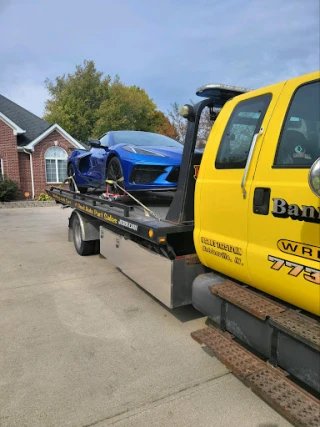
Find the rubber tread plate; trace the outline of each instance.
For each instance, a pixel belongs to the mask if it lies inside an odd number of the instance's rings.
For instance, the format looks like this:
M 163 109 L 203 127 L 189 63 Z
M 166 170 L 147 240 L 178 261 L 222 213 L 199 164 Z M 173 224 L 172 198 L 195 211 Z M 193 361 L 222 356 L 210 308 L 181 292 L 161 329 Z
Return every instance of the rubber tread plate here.
M 294 425 L 298 427 L 320 427 L 320 404 L 319 400 L 312 396 L 290 380 L 277 369 L 271 367 L 266 363 L 251 353 L 233 340 L 229 334 L 210 327 L 193 332 L 191 335 L 197 342 L 206 346 L 213 351 L 220 361 L 237 376 L 258 395 Z
M 224 364 L 241 379 L 245 379 L 245 377 L 260 370 L 264 369 L 264 364 L 259 358 L 252 355 L 239 345 L 233 341 L 228 333 L 224 333 L 216 329 L 210 327 L 208 328 L 202 329 L 192 333 L 191 335 L 195 340 L 201 344 L 204 344 L 212 350 L 223 364 Z
M 269 316 L 285 311 L 287 309 L 280 304 L 273 301 L 242 286 L 228 280 L 220 284 L 216 284 L 210 287 L 210 291 L 218 296 L 250 313 L 261 320 L 265 320 Z
M 316 350 L 320 351 L 320 322 L 314 319 L 311 319 L 300 313 L 296 312 L 292 310 L 288 310 L 282 313 L 272 315 L 270 319 L 270 324 L 279 329 L 299 340 L 312 347 Z

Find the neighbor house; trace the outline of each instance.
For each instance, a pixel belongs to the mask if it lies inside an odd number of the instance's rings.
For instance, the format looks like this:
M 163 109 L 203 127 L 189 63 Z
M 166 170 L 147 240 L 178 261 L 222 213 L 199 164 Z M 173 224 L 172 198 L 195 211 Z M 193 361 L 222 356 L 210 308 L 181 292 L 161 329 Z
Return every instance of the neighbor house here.
M 67 175 L 67 158 L 71 148 L 84 148 L 81 144 L 57 124 L 50 124 L 27 110 L 1 95 L 0 96 L 0 175 L 5 176 L 15 181 L 19 184 L 21 198 L 35 198 L 47 188 L 55 184 L 63 182 Z

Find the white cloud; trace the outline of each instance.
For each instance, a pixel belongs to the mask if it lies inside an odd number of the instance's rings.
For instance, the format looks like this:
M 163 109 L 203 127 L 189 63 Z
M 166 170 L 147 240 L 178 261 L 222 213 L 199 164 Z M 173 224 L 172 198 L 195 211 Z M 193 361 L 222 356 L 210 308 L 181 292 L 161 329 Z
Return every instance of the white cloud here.
M 160 107 L 166 111 L 172 101 L 183 103 L 193 96 L 196 88 L 209 82 L 219 82 L 255 88 L 319 69 L 319 0 L 226 0 L 222 2 L 207 0 L 185 0 L 182 8 L 180 0 L 163 0 L 157 3 L 146 0 L 96 0 L 94 8 L 85 7 L 77 0 L 46 2 L 42 0 L 34 0 L 30 3 L 23 0 L 0 0 L 10 4 L 0 15 L 0 27 L 7 40 L 0 47 L 1 64 L 0 71 L 0 92 L 38 114 L 42 114 L 47 95 L 43 83 L 47 76 L 52 80 L 57 76 L 74 72 L 75 66 L 85 59 L 94 59 L 99 70 L 112 75 L 119 74 L 122 81 L 143 87 Z

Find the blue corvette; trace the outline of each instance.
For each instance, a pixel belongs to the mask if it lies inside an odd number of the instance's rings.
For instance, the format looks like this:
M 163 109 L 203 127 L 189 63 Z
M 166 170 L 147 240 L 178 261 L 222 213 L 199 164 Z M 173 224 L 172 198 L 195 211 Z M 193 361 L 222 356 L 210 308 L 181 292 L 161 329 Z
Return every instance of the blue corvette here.
M 89 139 L 90 150 L 75 149 L 68 158 L 68 176 L 73 176 L 80 192 L 84 193 L 89 188 L 98 188 L 102 190 L 106 180 L 118 181 L 119 185 L 129 191 L 140 191 L 167 190 L 176 189 L 182 157 L 183 145 L 175 140 L 159 134 L 139 131 L 110 131 L 98 140 Z M 119 190 L 110 184 L 108 190 L 112 193 L 119 193 Z M 75 186 L 70 179 L 70 190 L 74 192 Z

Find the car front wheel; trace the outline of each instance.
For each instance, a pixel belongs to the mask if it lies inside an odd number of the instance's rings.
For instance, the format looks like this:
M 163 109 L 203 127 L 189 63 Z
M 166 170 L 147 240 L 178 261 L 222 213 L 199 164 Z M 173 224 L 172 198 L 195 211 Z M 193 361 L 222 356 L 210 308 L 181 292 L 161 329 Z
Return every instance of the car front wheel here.
M 117 183 L 120 187 L 125 188 L 123 178 L 123 174 L 122 167 L 120 161 L 117 157 L 113 157 L 110 161 L 107 166 L 106 175 L 106 180 L 109 180 L 117 182 Z M 125 193 L 120 188 L 115 185 L 107 183 L 107 191 L 113 194 L 117 194 L 124 195 Z

